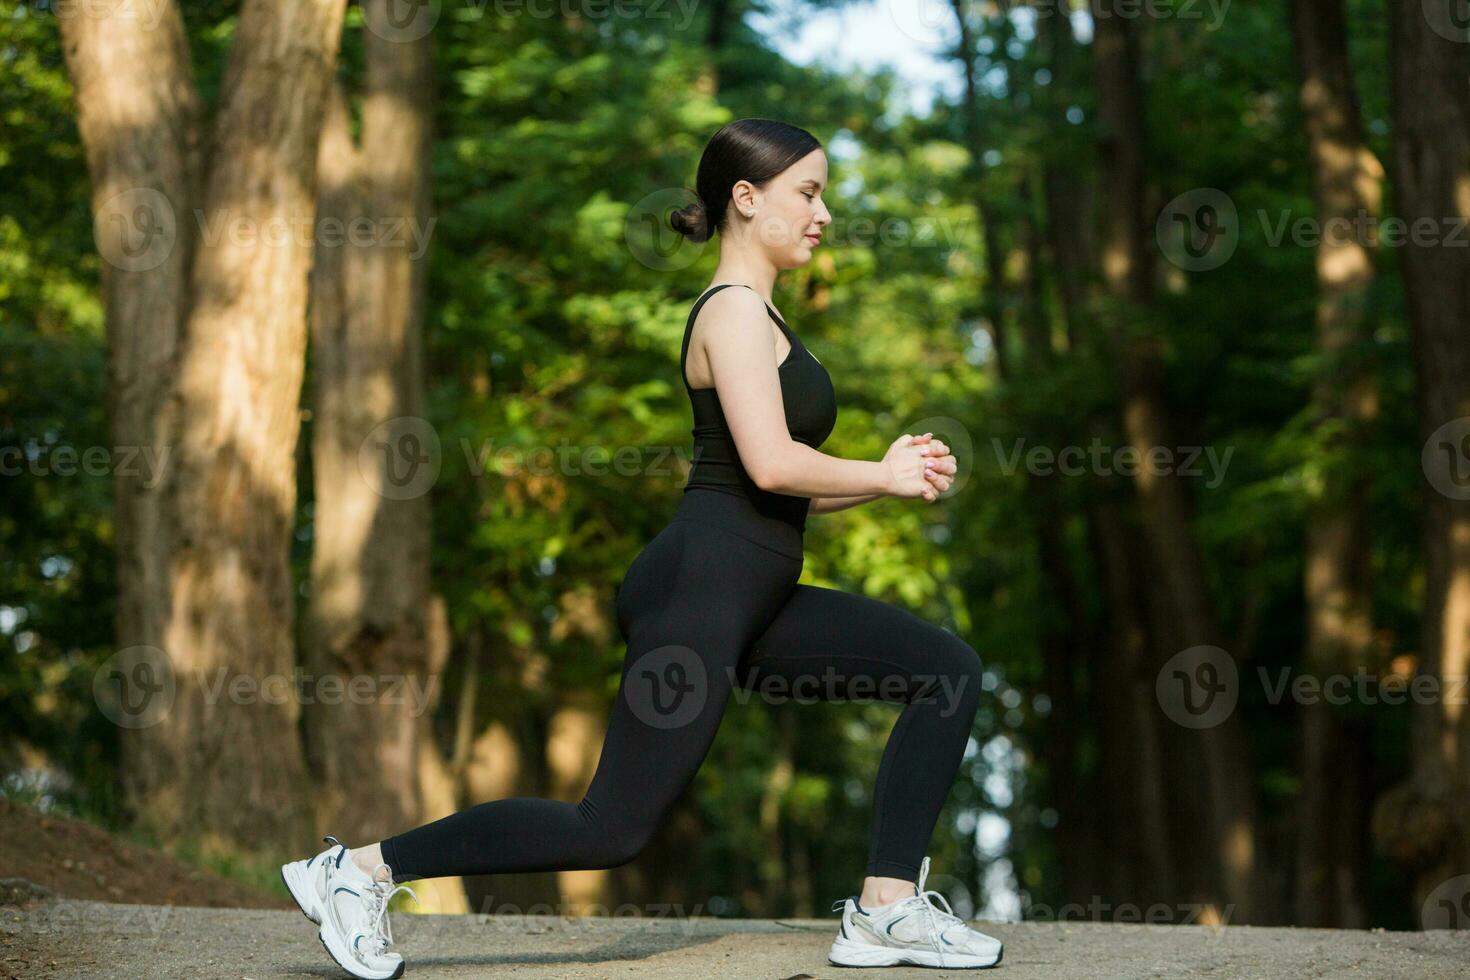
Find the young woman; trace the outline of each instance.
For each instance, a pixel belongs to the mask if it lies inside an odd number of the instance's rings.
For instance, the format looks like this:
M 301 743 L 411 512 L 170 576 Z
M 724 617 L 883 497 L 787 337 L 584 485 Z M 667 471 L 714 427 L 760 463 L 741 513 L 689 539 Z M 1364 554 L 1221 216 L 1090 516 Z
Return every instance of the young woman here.
M 711 285 L 692 306 L 683 340 L 680 366 L 693 408 L 694 464 L 673 520 L 635 557 L 617 591 L 615 616 L 628 648 L 598 767 L 581 802 L 515 798 L 487 802 L 362 848 L 334 845 L 312 858 L 283 866 L 282 876 L 336 962 L 359 978 L 397 978 L 405 967 L 392 945 L 385 912 L 396 882 L 415 878 L 615 867 L 630 861 L 644 848 L 705 757 L 732 691 L 764 689 L 841 700 L 876 697 L 904 704 L 883 756 L 875 789 L 871 842 L 860 892 L 838 903 L 843 915 L 828 958 L 849 967 L 912 964 L 968 968 L 992 966 L 1001 960 L 1001 943 L 968 928 L 938 892 L 925 890 L 928 841 L 965 749 L 981 688 L 981 662 L 969 644 L 910 613 L 867 597 L 799 584 L 806 518 L 887 497 L 934 501 L 953 481 L 955 458 L 931 433 L 900 436 L 880 461 L 843 459 L 818 451 L 835 424 L 837 409 L 831 378 L 771 304 L 776 273 L 808 263 L 832 217 L 823 202 L 829 166 L 818 141 L 804 129 L 768 119 L 744 119 L 726 125 L 711 138 L 698 167 L 698 202 L 672 215 L 673 227 L 697 243 L 721 233 L 720 259 Z

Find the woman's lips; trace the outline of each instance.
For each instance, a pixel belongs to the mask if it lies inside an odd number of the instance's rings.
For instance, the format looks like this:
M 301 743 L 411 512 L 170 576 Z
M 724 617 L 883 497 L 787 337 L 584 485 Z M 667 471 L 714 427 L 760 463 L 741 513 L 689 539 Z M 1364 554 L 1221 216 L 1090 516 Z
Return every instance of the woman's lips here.
M 814 245 L 818 244 L 820 241 L 820 235 L 815 235 L 809 234 L 804 236 L 807 241 Z

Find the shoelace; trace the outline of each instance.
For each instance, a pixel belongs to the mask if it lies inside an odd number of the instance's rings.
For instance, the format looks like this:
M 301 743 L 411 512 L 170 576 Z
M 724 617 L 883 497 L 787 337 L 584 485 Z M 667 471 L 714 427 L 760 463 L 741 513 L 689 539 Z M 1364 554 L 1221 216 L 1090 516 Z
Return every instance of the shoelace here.
M 942 930 L 956 924 L 965 925 L 964 921 L 954 914 L 952 908 L 943 894 L 937 890 L 924 890 L 931 859 L 927 856 L 922 861 L 916 889 L 917 894 L 904 900 L 904 906 L 914 908 L 923 914 L 930 928 L 929 934 L 930 940 L 943 965 L 945 961 L 945 955 L 939 935 Z M 942 910 L 935 904 L 935 900 L 944 905 Z
M 368 910 L 374 919 L 370 939 L 374 955 L 383 956 L 392 944 L 391 925 L 386 915 L 391 900 L 398 892 L 406 892 L 414 897 L 415 902 L 419 901 L 415 892 L 406 885 L 391 886 L 391 870 L 387 864 L 379 864 L 374 870 L 369 888 Z M 379 881 L 377 875 L 380 869 L 389 871 L 388 881 Z
M 930 929 L 931 941 L 943 964 L 944 954 L 941 941 L 936 938 L 942 930 L 956 924 L 969 928 L 964 920 L 955 915 L 945 896 L 940 891 L 924 889 L 930 865 L 930 858 L 925 855 L 921 864 L 915 895 L 902 900 L 901 905 L 907 908 L 911 907 L 923 915 Z M 847 899 L 841 899 L 833 903 L 832 911 L 844 910 Z M 936 900 L 943 905 L 942 909 L 935 904 Z

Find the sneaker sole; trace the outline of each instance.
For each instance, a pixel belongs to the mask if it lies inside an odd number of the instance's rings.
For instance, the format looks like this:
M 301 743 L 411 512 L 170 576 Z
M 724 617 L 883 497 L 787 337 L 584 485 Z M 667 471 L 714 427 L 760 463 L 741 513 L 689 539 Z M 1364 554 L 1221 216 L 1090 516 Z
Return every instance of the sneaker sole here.
M 400 961 L 393 972 L 371 971 L 348 955 L 345 949 L 341 949 L 337 941 L 336 933 L 329 933 L 324 925 L 318 930 L 318 938 L 330 957 L 343 969 L 353 976 L 366 980 L 395 980 L 405 974 L 406 961 Z
M 308 883 L 301 880 L 301 862 L 292 862 L 281 866 L 280 872 L 282 880 L 303 914 L 315 924 L 321 925 L 320 915 L 316 911 L 315 902 L 310 898 L 311 890 Z
M 853 942 L 839 937 L 834 943 L 829 953 L 829 961 L 834 965 L 852 967 L 885 967 L 905 964 L 937 968 L 960 969 L 990 968 L 999 964 L 1003 956 L 1003 947 L 992 958 L 970 954 L 955 953 L 944 956 L 944 962 L 940 962 L 939 954 L 924 949 L 905 949 Z

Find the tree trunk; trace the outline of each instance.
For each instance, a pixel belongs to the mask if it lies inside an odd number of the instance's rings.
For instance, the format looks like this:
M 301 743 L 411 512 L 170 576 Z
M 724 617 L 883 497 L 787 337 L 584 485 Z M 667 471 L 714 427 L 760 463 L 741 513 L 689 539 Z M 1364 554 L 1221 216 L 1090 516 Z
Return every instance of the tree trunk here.
M 183 24 L 176 8 L 169 5 L 153 29 L 136 17 L 105 18 L 77 12 L 58 18 L 89 169 L 96 244 L 101 257 L 101 289 L 105 312 L 109 419 L 114 446 L 155 451 L 167 477 L 170 441 L 162 427 L 187 311 L 189 265 L 195 238 L 191 215 L 197 198 L 201 108 L 193 80 Z M 137 688 L 171 667 L 162 649 L 169 606 L 168 567 L 171 533 L 162 482 L 128 467 L 116 467 L 114 475 L 118 599 L 115 624 L 120 680 Z M 175 769 L 182 764 L 166 730 L 150 723 L 169 708 L 165 697 L 148 697 L 120 726 L 122 791 L 133 816 L 156 828 L 176 826 L 185 806 Z
M 1350 234 L 1324 233 L 1315 254 L 1319 296 L 1315 325 L 1322 362 L 1314 393 L 1315 451 L 1328 462 L 1309 514 L 1304 559 L 1307 631 L 1304 663 L 1318 677 L 1368 670 L 1372 635 L 1366 475 L 1353 450 L 1362 444 L 1376 411 L 1376 391 L 1361 362 L 1361 349 L 1371 340 L 1367 306 L 1375 268 L 1369 243 Z M 1302 706 L 1302 789 L 1298 807 L 1296 925 L 1361 928 L 1367 925 L 1367 807 L 1362 795 L 1369 781 L 1363 749 L 1372 731 L 1324 701 Z M 1377 218 L 1381 201 L 1381 168 L 1364 143 L 1358 102 L 1349 64 L 1342 0 L 1294 0 L 1293 36 L 1319 221 L 1324 229 L 1362 226 L 1362 218 Z
M 1109 189 L 1105 202 L 1101 262 L 1109 300 L 1108 317 L 1122 396 L 1122 424 L 1129 443 L 1144 461 L 1153 447 L 1173 447 L 1162 354 L 1156 333 L 1132 326 L 1145 317 L 1151 298 L 1151 267 L 1146 246 L 1144 120 L 1139 45 L 1134 18 L 1106 9 L 1095 20 L 1094 55 L 1101 134 L 1099 148 L 1101 179 Z M 1183 866 L 1189 901 L 1205 908 L 1204 918 L 1229 916 L 1231 922 L 1252 921 L 1256 873 L 1255 787 L 1242 724 L 1233 712 L 1217 725 L 1199 730 L 1181 727 L 1164 739 L 1176 815 L 1173 854 L 1197 867 Z M 1195 537 L 1189 488 L 1181 476 L 1140 464 L 1134 479 L 1158 585 L 1157 636 L 1168 652 L 1219 645 L 1219 632 L 1205 576 L 1203 557 Z
M 721 80 L 719 63 L 727 43 L 731 22 L 739 19 L 739 12 L 732 10 L 731 0 L 713 0 L 707 5 L 708 17 L 705 27 L 704 44 L 707 55 L 695 83 L 695 89 L 700 95 L 711 98 L 718 94 Z
M 436 683 L 429 691 L 425 710 L 414 719 L 418 727 L 416 743 L 418 753 L 417 768 L 421 822 L 431 822 L 461 810 L 463 767 L 456 761 L 467 757 L 469 742 L 464 745 L 464 758 L 457 753 L 451 757 L 441 750 L 434 733 L 432 717 L 444 694 L 444 684 Z M 444 877 L 420 881 L 431 885 L 428 889 L 416 887 L 422 911 L 435 914 L 466 914 L 470 912 L 464 879 L 460 877 Z M 429 677 L 442 678 L 450 656 L 451 636 L 447 604 L 443 596 L 436 593 L 431 597 L 427 645 Z
M 1101 828 L 1088 815 L 1082 790 L 1082 776 L 1078 750 L 1082 735 L 1077 687 L 1092 633 L 1082 595 L 1064 539 L 1068 518 L 1062 497 L 1062 477 L 1055 472 L 1028 475 L 1028 504 L 1036 529 L 1039 566 L 1044 587 L 1041 637 L 1042 685 L 1051 702 L 1044 754 L 1051 800 L 1058 814 L 1055 837 L 1060 889 L 1064 902 L 1086 902 L 1099 888 Z M 1041 273 L 1041 241 L 1036 225 L 1029 182 L 1023 180 L 1018 191 L 1019 209 L 1016 234 L 1020 250 L 1016 279 L 1024 344 L 1024 365 L 1027 375 L 1041 382 L 1057 367 L 1051 338 L 1050 320 Z M 1074 441 L 1076 434 L 1060 431 L 1042 434 L 1040 419 L 1022 419 L 1026 429 L 1041 434 L 1055 445 Z
M 1409 228 L 1434 228 L 1434 240 L 1418 245 L 1410 234 L 1399 258 L 1413 346 L 1425 474 L 1422 527 L 1426 560 L 1419 674 L 1437 684 L 1442 695 L 1415 705 L 1412 779 L 1384 801 L 1374 821 L 1385 848 L 1418 871 L 1416 910 L 1433 888 L 1470 867 L 1470 720 L 1461 697 L 1453 696 L 1470 669 L 1470 419 L 1470 250 L 1452 246 L 1450 236 L 1470 218 L 1470 42 L 1470 32 L 1460 25 L 1453 0 L 1397 1 L 1390 5 L 1393 150 L 1396 209 Z
M 1177 901 L 1178 877 L 1170 859 L 1166 776 L 1160 744 L 1162 724 L 1155 697 L 1148 615 L 1142 596 L 1148 577 L 1143 572 L 1136 531 L 1125 518 L 1126 507 L 1104 494 L 1088 502 L 1089 540 L 1107 611 L 1104 637 L 1094 647 L 1092 677 L 1099 750 L 1097 792 L 1099 817 L 1107 831 L 1100 845 L 1111 855 L 1105 880 L 1113 890 L 1113 901 L 1145 908 L 1156 903 Z
M 999 232 L 1000 218 L 983 193 L 985 140 L 981 119 L 980 100 L 974 65 L 976 41 L 962 0 L 950 0 L 960 36 L 957 51 L 964 78 L 964 113 L 965 137 L 970 156 L 968 181 L 977 215 L 980 219 L 986 279 L 982 309 L 987 320 L 994 349 L 991 371 L 998 382 L 1007 376 L 1008 334 L 1004 320 L 1006 315 L 1004 254 Z
M 598 697 L 587 691 L 574 689 L 563 695 L 550 720 L 546 749 L 552 799 L 575 803 L 583 797 L 596 770 L 607 722 Z M 609 869 L 560 870 L 556 875 L 560 895 L 570 915 L 587 915 L 611 908 L 610 877 Z
M 399 42 L 364 31 L 366 73 L 360 150 L 352 141 L 347 98 L 339 85 L 333 89 L 319 147 L 319 205 L 324 229 L 346 229 L 343 240 L 324 239 L 311 277 L 312 311 L 314 526 L 308 637 L 312 673 L 361 684 L 372 696 L 319 704 L 307 712 L 309 743 L 326 794 L 320 819 L 344 840 L 371 841 L 418 824 L 425 815 L 417 786 L 424 729 L 413 708 L 421 706 L 393 695 L 443 681 L 429 666 L 430 486 L 433 478 L 432 431 L 423 417 L 424 246 L 428 221 L 432 62 L 428 37 Z M 367 0 L 370 8 L 391 1 Z
M 1046 62 L 1053 78 L 1042 101 L 1047 111 L 1048 140 L 1043 165 L 1043 188 L 1047 218 L 1046 235 L 1055 270 L 1056 287 L 1066 323 L 1068 348 L 1077 353 L 1081 348 L 1082 323 L 1094 295 L 1097 250 L 1091 218 L 1095 211 L 1095 192 L 1088 178 L 1095 162 L 1078 156 L 1066 137 L 1071 124 L 1065 117 L 1076 87 L 1086 83 L 1079 76 L 1079 51 L 1069 18 L 1062 16 L 1044 16 L 1041 20 Z
M 147 643 L 175 688 L 171 705 L 154 723 L 125 739 L 130 805 L 139 822 L 152 833 L 243 849 L 299 844 L 306 827 L 293 673 L 293 597 L 287 560 L 295 514 L 295 452 L 305 340 L 305 286 L 311 250 L 316 141 L 324 94 L 335 60 L 345 0 L 247 0 L 242 9 L 216 115 L 208 174 L 201 168 L 196 104 L 180 17 L 171 2 L 159 5 L 159 29 L 143 27 L 124 7 L 62 18 L 97 195 L 122 185 L 145 200 L 124 209 L 125 218 L 167 220 L 160 264 L 140 271 L 110 272 L 103 278 L 118 421 L 132 441 L 170 452 L 161 490 L 143 495 L 120 483 L 121 558 L 125 594 L 119 616 L 120 644 Z M 93 213 L 105 227 L 118 203 L 104 199 Z M 98 242 L 105 255 L 118 240 L 106 229 Z M 108 261 L 136 264 L 133 247 Z
M 1162 768 L 1147 622 L 1137 591 L 1144 577 L 1128 544 L 1136 532 L 1126 524 L 1131 509 L 1098 480 L 1085 489 L 1083 521 L 1104 610 L 1103 624 L 1086 632 L 1087 700 L 1098 750 L 1096 764 L 1084 792 L 1091 815 L 1090 845 L 1095 853 L 1094 891 L 1113 904 L 1129 903 L 1142 907 L 1173 899 Z M 1093 193 L 1084 176 L 1089 165 L 1068 142 L 1069 123 L 1064 114 L 1078 79 L 1078 51 L 1068 18 L 1048 15 L 1041 23 L 1045 57 L 1053 79 L 1041 99 L 1049 115 L 1042 183 L 1046 207 L 1046 237 L 1069 357 L 1091 356 L 1089 323 L 1096 299 L 1096 248 L 1092 236 Z M 1101 420 L 1091 419 L 1070 436 L 1074 440 L 1103 434 Z
M 1077 674 L 1083 662 L 1078 649 L 1089 632 L 1079 589 L 1062 536 L 1065 523 L 1057 475 L 1028 474 L 1026 505 L 1036 531 L 1038 559 L 1047 611 L 1036 641 L 1043 666 L 1042 685 L 1052 704 L 1043 754 L 1046 762 L 1051 803 L 1057 812 L 1056 857 L 1061 903 L 1087 900 L 1085 883 L 1096 881 L 1095 830 L 1085 818 L 1079 790 Z M 1038 378 L 1055 367 L 1048 320 L 1041 298 L 1040 239 L 1035 227 L 1030 187 L 1023 177 L 1015 237 L 1019 248 L 1015 289 L 1020 292 L 1021 364 L 1011 352 L 1007 294 L 1013 287 L 1006 277 L 1006 262 L 997 213 L 982 191 L 987 146 L 975 70 L 976 41 L 962 0 L 951 0 L 960 40 L 957 50 L 965 81 L 963 114 L 971 174 L 969 182 L 982 227 L 986 282 L 984 306 L 994 346 L 993 373 L 1002 384 L 1013 382 L 1017 367 Z M 1020 407 L 1022 426 L 1036 425 Z

